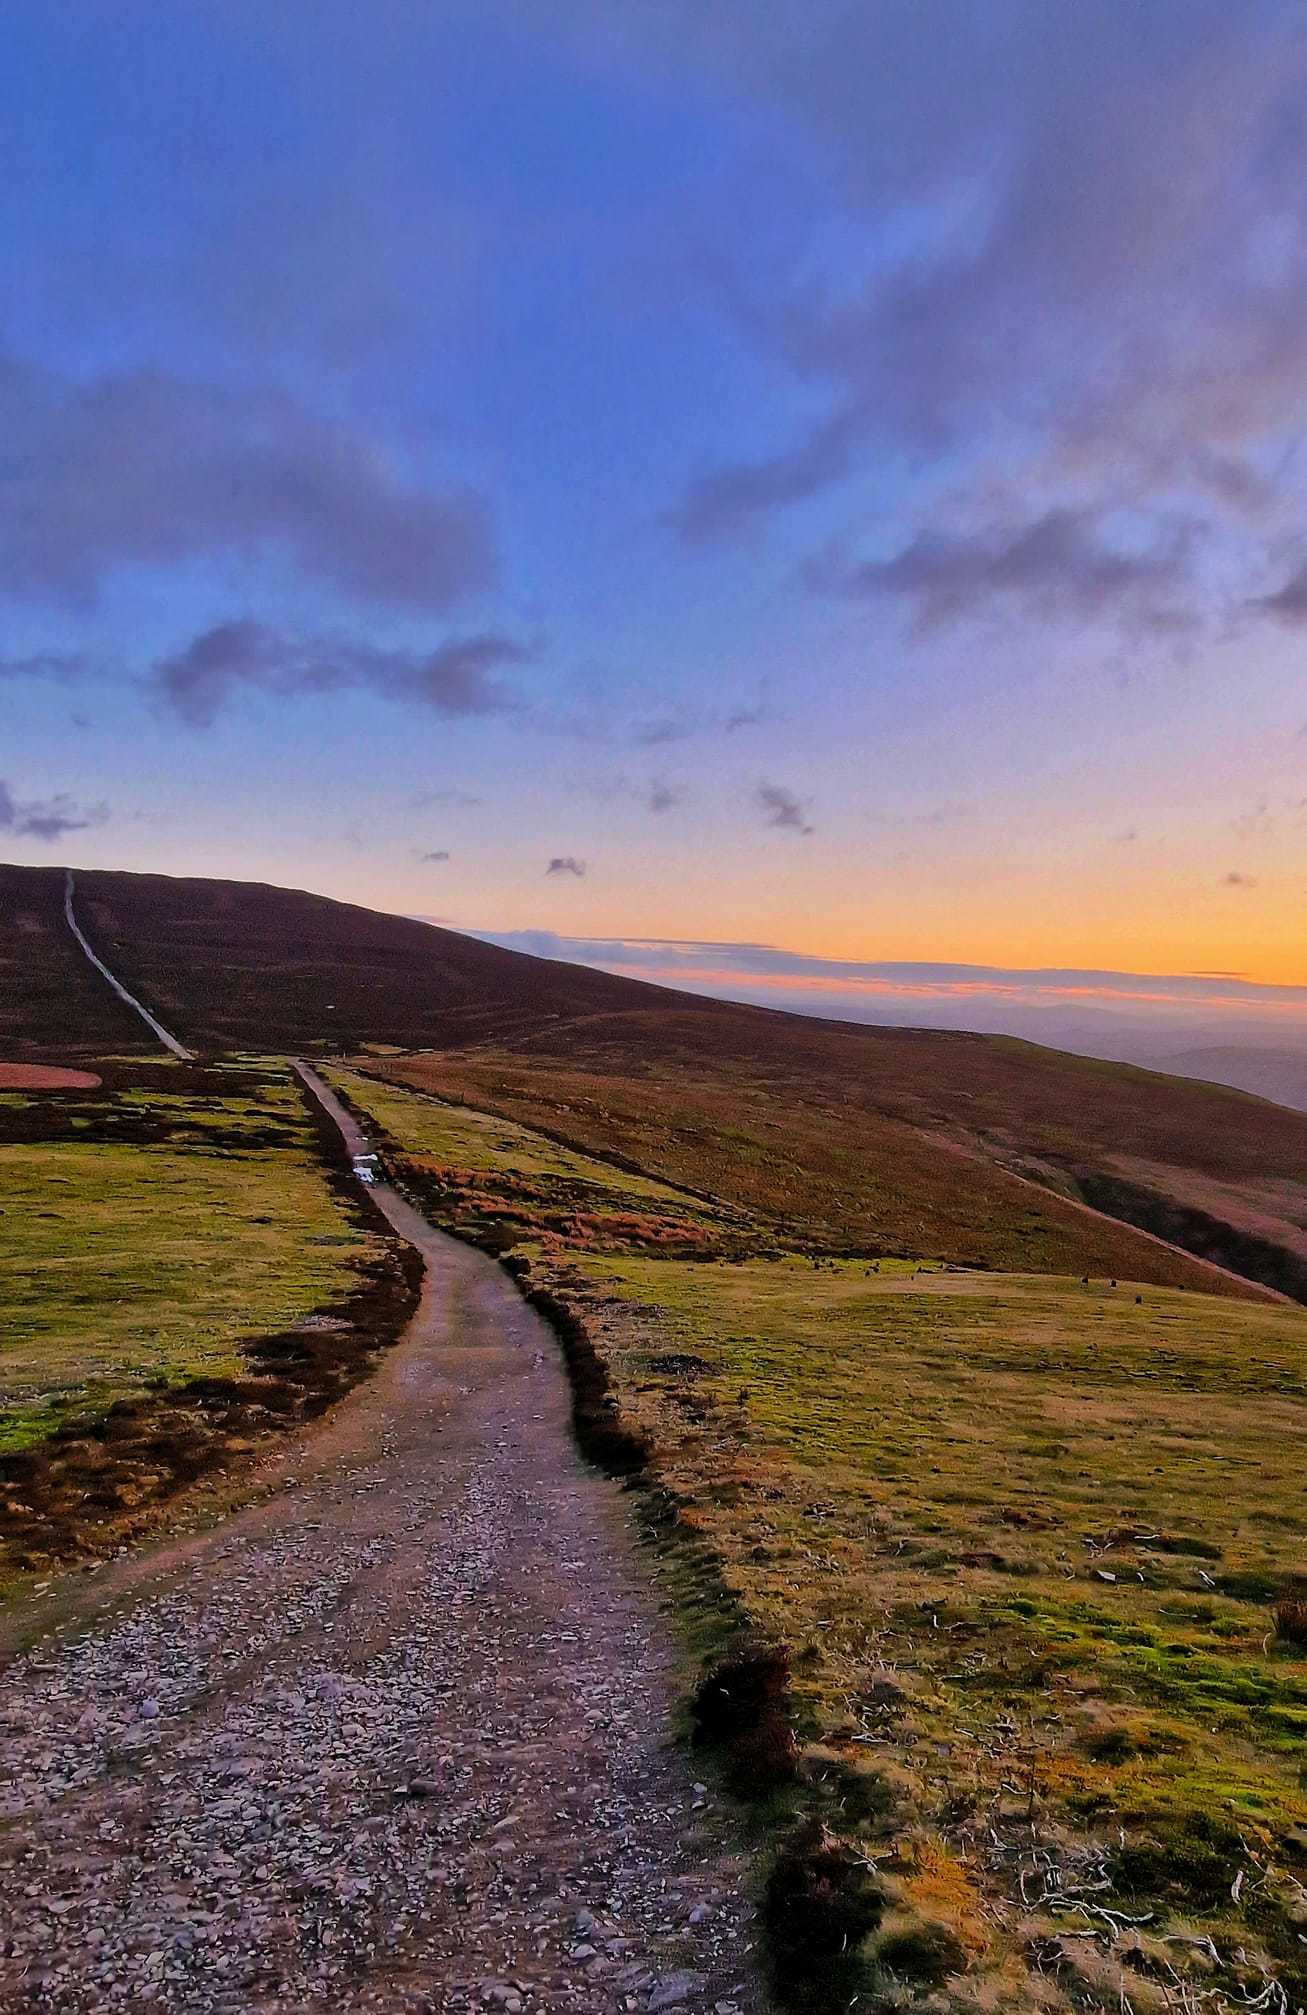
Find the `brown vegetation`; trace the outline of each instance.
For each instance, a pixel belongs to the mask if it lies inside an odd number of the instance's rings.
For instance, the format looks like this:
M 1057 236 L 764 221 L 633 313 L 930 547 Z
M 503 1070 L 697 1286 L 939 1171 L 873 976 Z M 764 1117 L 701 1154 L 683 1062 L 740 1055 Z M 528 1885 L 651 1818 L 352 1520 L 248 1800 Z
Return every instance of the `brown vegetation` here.
M 1117 1086 L 1108 1067 L 992 1039 L 836 1028 L 765 1016 L 734 1028 L 732 1049 L 720 1024 L 690 1029 L 670 1015 L 619 1018 L 571 1030 L 570 1058 L 538 1057 L 496 1048 L 359 1061 L 373 1075 L 467 1101 L 751 1213 L 780 1241 L 831 1254 L 894 1254 L 974 1267 L 1124 1278 L 1228 1294 L 1260 1293 L 1217 1267 L 1086 1206 L 1076 1179 L 1052 1160 L 1075 1136 L 1063 1113 L 1057 1136 L 1043 1102 L 1048 1072 L 1058 1081 L 1063 1109 L 1078 1097 L 1086 1109 L 1087 1140 L 1080 1171 L 1114 1130 L 1098 1113 L 1105 1097 L 1123 1150 L 1131 1084 Z M 1307 1199 L 1307 1120 L 1227 1093 L 1175 1085 L 1242 1108 L 1232 1116 L 1221 1103 L 1208 1110 L 1209 1139 L 1189 1112 L 1176 1141 L 1204 1167 L 1234 1162 L 1226 1123 L 1265 1113 L 1286 1126 L 1266 1128 L 1267 1164 L 1279 1148 L 1288 1180 Z M 1007 1143 L 953 1115 L 986 1098 L 986 1076 L 997 1067 L 1013 1100 Z M 908 1118 L 914 1103 L 894 1062 L 907 1056 L 917 1071 L 916 1044 L 936 1071 L 932 1109 Z M 1265 1240 L 1288 1276 L 1297 1228 L 1286 1224 L 1283 1247 Z M 1147 1080 L 1155 1087 L 1153 1125 L 1160 1127 L 1172 1087 L 1168 1080 Z M 620 1036 L 629 1065 L 620 1071 L 608 1053 Z M 1177 1188 L 1192 1178 L 1177 1156 L 1170 1173 Z M 1251 1253 L 1231 1236 L 1230 1265 Z M 1043 1183 L 1033 1178 L 1034 1149 L 1042 1155 Z M 1023 1111 L 1021 1085 L 1040 1094 Z M 1250 1184 L 1257 1166 L 1251 1150 L 1244 1164 Z

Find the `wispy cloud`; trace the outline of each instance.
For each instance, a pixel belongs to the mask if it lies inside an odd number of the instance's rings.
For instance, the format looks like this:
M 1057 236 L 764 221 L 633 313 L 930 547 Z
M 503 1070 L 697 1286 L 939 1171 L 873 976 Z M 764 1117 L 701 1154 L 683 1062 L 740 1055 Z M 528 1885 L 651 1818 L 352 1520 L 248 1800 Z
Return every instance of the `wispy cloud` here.
M 836 261 L 813 255 L 764 266 L 747 242 L 737 252 L 722 293 L 740 336 L 817 411 L 782 444 L 740 453 L 695 476 L 667 516 L 691 543 L 744 537 L 837 486 L 875 475 L 920 494 L 923 531 L 900 552 L 849 571 L 850 592 L 904 594 L 924 620 L 948 620 L 994 593 L 1094 619 L 1139 611 L 1171 621 L 1197 621 L 1209 583 L 1186 570 L 1168 528 L 1179 497 L 1224 538 L 1221 593 L 1261 570 L 1263 533 L 1301 522 L 1300 473 L 1293 465 L 1307 355 L 1307 238 L 1271 222 L 1292 214 L 1307 171 L 1307 130 L 1296 115 L 1307 86 L 1307 49 L 1297 8 L 1274 0 L 1245 9 L 1205 0 L 1179 8 L 1051 8 L 1022 1 L 1007 8 L 946 9 L 891 4 L 842 13 L 838 32 L 811 32 L 800 9 L 714 8 L 713 65 L 796 120 L 831 165 L 867 247 L 860 261 L 843 230 Z M 1123 549 L 1101 533 L 1104 516 L 1124 509 L 1156 533 L 1155 551 Z M 971 503 L 971 524 L 951 538 L 939 530 L 939 471 Z M 1307 568 L 1260 605 L 1288 623 L 1307 619 Z M 872 500 L 851 484 L 849 511 L 869 517 L 868 534 L 884 544 L 883 479 Z M 1017 469 L 1019 491 L 1040 501 L 1023 523 L 997 493 Z
M 421 852 L 418 859 L 425 864 L 443 863 L 448 861 L 451 857 L 449 850 L 443 849 L 438 849 Z
M 230 389 L 151 369 L 112 373 L 81 382 L 0 352 L 0 433 L 7 447 L 0 469 L 0 587 L 17 594 L 72 604 L 92 603 L 112 577 L 128 568 L 163 567 L 219 555 L 245 567 L 269 557 L 351 598 L 404 610 L 437 612 L 492 581 L 495 555 L 485 502 L 462 489 L 439 493 L 405 476 L 378 440 L 341 423 L 317 418 L 288 394 Z
M 0 780 L 0 830 L 45 842 L 51 842 L 73 832 L 87 829 L 104 823 L 110 815 L 106 804 L 81 806 L 63 793 L 47 799 L 18 799 L 5 781 Z
M 1256 878 L 1240 870 L 1231 870 L 1223 876 L 1223 885 L 1230 888 L 1247 890 L 1257 886 Z
M 439 807 L 453 809 L 464 809 L 479 806 L 485 802 L 482 797 L 456 787 L 443 787 L 420 793 L 410 801 L 413 809 L 421 809 L 429 807 Z
M 1273 986 L 1252 981 L 1237 973 L 1141 974 L 1102 969 L 993 967 L 966 964 L 830 959 L 759 943 L 686 940 L 577 938 L 540 930 L 474 933 L 506 947 L 640 977 L 674 987 L 856 1020 L 1007 1030 L 1047 1041 L 1077 1041 L 1104 1024 L 1181 1030 L 1206 1017 L 1214 1030 L 1230 1027 L 1307 1040 L 1307 986 Z
M 570 855 L 552 857 L 547 864 L 545 871 L 546 876 L 571 876 L 577 878 L 584 878 L 587 872 L 586 863 Z
M 802 836 L 809 836 L 816 830 L 806 817 L 809 800 L 802 799 L 785 786 L 769 781 L 761 781 L 757 787 L 756 799 L 766 822 L 771 827 L 796 833 Z
M 854 448 L 860 429 L 855 415 L 839 411 L 807 437 L 775 455 L 709 472 L 693 481 L 683 498 L 667 514 L 667 522 L 688 545 L 705 545 L 732 539 L 761 517 L 802 500 L 848 475 L 854 464 Z
M 1298 569 L 1272 594 L 1250 600 L 1248 607 L 1252 610 L 1262 612 L 1291 627 L 1300 627 L 1307 622 L 1307 564 Z
M 636 729 L 632 738 L 636 745 L 642 747 L 656 747 L 663 746 L 689 738 L 694 732 L 693 726 L 684 721 L 668 717 L 646 723 Z
M 427 653 L 384 648 L 352 639 L 290 635 L 249 618 L 222 623 L 198 635 L 182 650 L 156 663 L 155 687 L 173 710 L 192 726 L 207 727 L 241 690 L 287 697 L 352 689 L 369 691 L 387 699 L 415 703 L 452 717 L 508 712 L 521 704 L 514 692 L 492 675 L 502 666 L 520 663 L 530 655 L 524 646 L 504 635 L 484 634 L 446 643 Z
M 856 597 L 897 596 L 909 603 L 918 629 L 925 630 L 963 619 L 1001 600 L 1019 604 L 1030 615 L 1089 618 L 1108 616 L 1133 626 L 1170 630 L 1187 620 L 1182 594 L 1187 585 L 1198 528 L 1190 521 L 1150 526 L 1143 542 L 1122 543 L 1099 511 L 1057 507 L 1032 518 L 966 532 L 922 530 L 893 557 L 850 562 L 831 556 L 809 569 L 810 580 L 828 591 Z
M 94 671 L 102 669 L 101 662 L 85 652 L 40 652 L 19 656 L 0 658 L 0 681 L 28 679 L 73 682 L 86 678 Z

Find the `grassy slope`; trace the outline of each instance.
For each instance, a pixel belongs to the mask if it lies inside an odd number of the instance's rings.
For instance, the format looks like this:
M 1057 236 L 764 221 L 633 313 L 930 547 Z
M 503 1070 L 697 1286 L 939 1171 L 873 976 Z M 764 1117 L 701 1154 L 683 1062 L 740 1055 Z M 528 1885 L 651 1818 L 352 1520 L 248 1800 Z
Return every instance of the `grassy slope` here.
M 95 1091 L 0 1095 L 0 1263 L 6 1282 L 5 1340 L 0 1348 L 0 1450 L 37 1440 L 71 1412 L 94 1411 L 159 1379 L 169 1382 L 236 1368 L 242 1340 L 302 1319 L 349 1282 L 371 1245 L 328 1188 L 301 1098 L 282 1068 L 192 1073 L 170 1063 L 106 1067 L 107 1084 Z
M 1215 1277 L 1073 1207 L 1077 1198 L 1279 1289 L 1307 1300 L 1307 1118 L 1222 1089 L 1072 1057 L 1001 1038 L 850 1026 L 716 1003 L 497 949 L 451 932 L 290 891 L 253 885 L 88 872 L 78 876 L 79 912 L 103 955 L 181 1036 L 205 1046 L 340 1050 L 373 1044 L 441 1051 L 400 1068 L 568 1134 L 583 1146 L 625 1150 L 674 1180 L 714 1191 L 835 1249 L 867 1246 L 1025 1270 L 1129 1274 L 1177 1286 L 1217 1286 Z M 15 1041 L 73 1050 L 82 1015 L 120 1012 L 85 991 L 95 975 L 76 978 L 77 1011 L 65 1006 L 67 944 L 30 931 L 26 967 L 33 1007 L 9 1019 Z M 17 937 L 13 920 L 52 902 L 57 871 L 0 870 L 0 948 Z
M 1307 1316 L 1294 1309 L 1074 1280 L 955 1273 L 901 1263 L 668 1259 L 656 1226 L 688 1211 L 701 1255 L 732 1252 L 739 1220 L 555 1148 L 541 1137 L 353 1077 L 346 1089 L 381 1118 L 433 1206 L 453 1228 L 530 1255 L 533 1276 L 580 1311 L 612 1371 L 623 1413 L 653 1436 L 658 1478 L 744 1613 L 795 1649 L 794 1695 L 827 1816 L 871 1853 L 891 1907 L 884 1936 L 943 1922 L 967 1957 L 948 2006 L 1063 2007 L 1189 2008 L 1177 1983 L 1259 1986 L 1269 1965 L 1303 1991 L 1297 1927 L 1307 1804 L 1299 1758 L 1307 1713 L 1307 1660 L 1275 1643 L 1269 1601 L 1307 1561 L 1307 1512 L 1297 1454 L 1307 1425 Z M 707 1650 L 723 1608 L 715 1594 L 696 1613 L 692 1586 L 686 1623 Z M 1200 1934 L 1215 1938 L 1219 1970 L 1191 1943 Z
M 630 1155 L 655 1175 L 708 1192 L 758 1216 L 785 1237 L 825 1250 L 894 1253 L 1002 1269 L 1129 1276 L 1151 1282 L 1230 1294 L 1248 1292 L 1199 1263 L 1083 1208 L 1075 1198 L 1041 1189 L 988 1158 L 985 1145 L 950 1122 L 928 1129 L 888 1111 L 875 1051 L 858 1050 L 853 1030 L 847 1052 L 759 1054 L 702 1057 L 697 1040 L 691 1050 L 658 1050 L 655 1027 L 634 1032 L 631 1075 L 616 1070 L 607 1056 L 589 1064 L 584 1029 L 572 1031 L 579 1061 L 539 1060 L 504 1051 L 452 1052 L 376 1061 L 371 1067 L 391 1081 L 444 1092 L 561 1135 L 592 1151 Z M 1078 1059 L 1056 1057 L 1073 1086 Z

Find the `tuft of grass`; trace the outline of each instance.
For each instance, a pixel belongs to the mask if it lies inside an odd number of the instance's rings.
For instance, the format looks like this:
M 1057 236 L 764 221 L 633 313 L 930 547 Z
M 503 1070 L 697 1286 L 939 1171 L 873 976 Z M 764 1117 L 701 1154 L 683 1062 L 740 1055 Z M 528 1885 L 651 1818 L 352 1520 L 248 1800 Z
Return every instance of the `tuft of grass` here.
M 785 1645 L 749 1643 L 735 1646 L 706 1672 L 690 1703 L 695 1741 L 722 1749 L 730 1759 L 732 1779 L 744 1796 L 762 1797 L 794 1779 L 799 1751 L 786 1713 L 791 1662 Z
M 1284 1595 L 1276 1604 L 1273 1612 L 1276 1634 L 1285 1643 L 1294 1647 L 1307 1649 L 1307 1594 Z
M 885 1908 L 885 1897 L 865 1859 L 849 1843 L 827 1832 L 817 1820 L 799 1826 L 778 1852 L 765 1885 L 762 1911 L 780 1991 L 792 2005 L 822 2009 L 841 2004 L 857 1978 L 858 1955 L 864 1939 L 879 1925 Z
M 877 1942 L 874 1952 L 875 1962 L 899 1978 L 927 1988 L 940 1986 L 951 1976 L 961 1972 L 967 1967 L 968 1951 L 955 1931 L 939 1920 L 923 1919 L 889 1931 Z

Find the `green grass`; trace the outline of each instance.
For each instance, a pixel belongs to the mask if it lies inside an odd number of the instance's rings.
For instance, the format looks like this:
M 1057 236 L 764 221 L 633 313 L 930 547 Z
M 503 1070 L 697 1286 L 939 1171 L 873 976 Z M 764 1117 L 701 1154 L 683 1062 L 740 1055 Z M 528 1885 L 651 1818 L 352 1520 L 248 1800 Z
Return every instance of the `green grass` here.
M 1276 1644 L 1270 1598 L 1307 1567 L 1307 1510 L 1300 1457 L 1307 1426 L 1307 1315 L 1158 1290 L 1092 1288 L 1034 1277 L 887 1274 L 795 1262 L 693 1267 L 620 1255 L 569 1257 L 625 1411 L 652 1433 L 665 1476 L 722 1565 L 727 1587 L 763 1630 L 796 1650 L 796 1696 L 807 1735 L 865 1770 L 869 1757 L 895 1788 L 906 1906 L 923 1854 L 937 1884 L 941 1854 L 954 1859 L 978 1896 L 987 1889 L 985 1833 L 1015 1811 L 1051 1840 L 1079 1836 L 1133 1867 L 1119 1837 L 1149 1842 L 1146 1904 L 1158 1921 L 1200 1919 L 1218 1935 L 1249 1943 L 1250 1919 L 1229 1900 L 1238 1870 L 1259 1887 L 1260 1930 L 1292 1944 L 1270 1901 L 1293 1902 L 1291 1839 L 1306 1820 L 1307 1661 Z M 982 1910 L 970 1900 L 953 1910 L 953 1926 L 996 1965 L 1005 1955 Z M 1186 1842 L 1215 1827 L 1219 1868 L 1188 1869 Z M 684 1374 L 659 1372 L 669 1350 L 701 1361 L 687 1414 Z M 887 1676 L 896 1688 L 890 1713 L 875 1703 Z
M 203 1072 L 150 1063 L 108 1070 L 100 1092 L 0 1095 L 0 1264 L 6 1283 L 5 1323 L 0 1353 L 0 1452 L 28 1446 L 72 1414 L 95 1412 L 147 1385 L 236 1369 L 242 1341 L 295 1321 L 319 1307 L 352 1278 L 350 1262 L 369 1245 L 330 1192 L 301 1098 L 281 1066 Z

